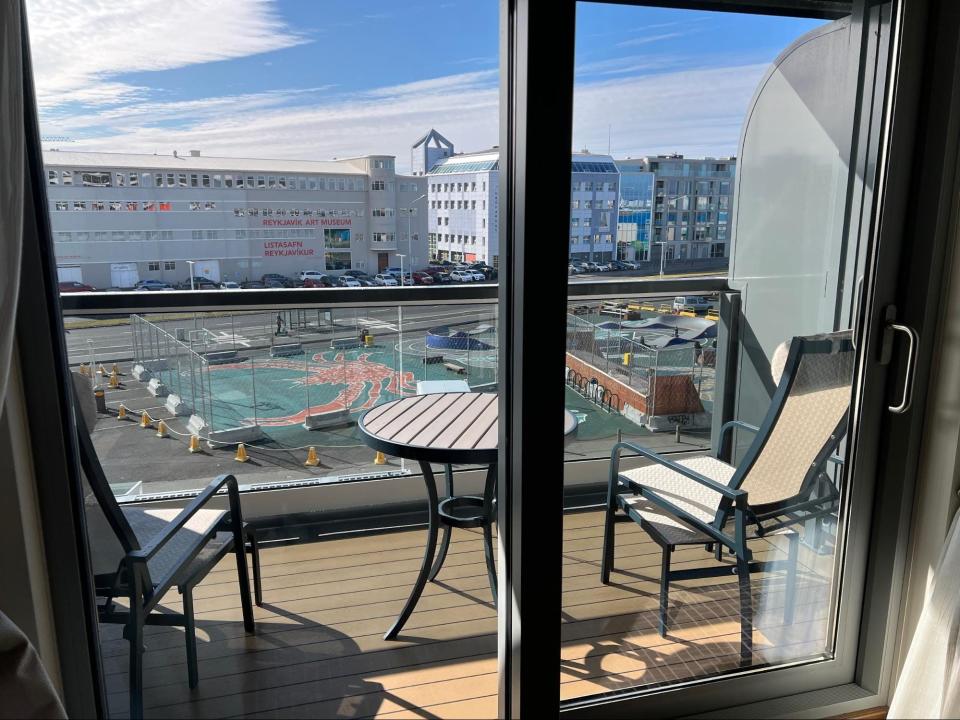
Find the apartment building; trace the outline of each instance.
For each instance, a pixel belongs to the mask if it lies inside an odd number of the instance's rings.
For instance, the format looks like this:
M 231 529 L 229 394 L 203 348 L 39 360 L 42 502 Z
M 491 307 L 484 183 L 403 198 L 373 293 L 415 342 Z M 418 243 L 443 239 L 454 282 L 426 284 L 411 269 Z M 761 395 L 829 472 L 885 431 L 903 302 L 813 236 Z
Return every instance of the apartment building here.
M 422 138 L 413 146 L 414 166 L 425 166 L 430 153 L 450 152 L 434 162 L 427 173 L 428 213 L 428 243 L 432 257 L 468 262 L 486 262 L 498 268 L 499 257 L 498 198 L 499 176 L 499 149 L 495 148 L 480 152 L 455 154 L 451 143 L 437 134 L 448 146 L 433 147 Z M 573 153 L 569 210 L 570 216 L 569 253 L 572 261 L 608 262 L 616 257 L 616 245 L 618 214 L 619 172 L 611 156 L 583 152 Z M 424 138 L 429 138 L 436 132 L 432 130 Z
M 59 279 L 85 282 L 99 288 L 129 288 L 141 280 L 181 281 L 193 274 L 217 281 L 259 279 L 265 272 L 292 276 L 307 268 L 336 274 L 351 268 L 373 273 L 398 263 L 397 253 L 406 253 L 414 264 L 427 260 L 424 180 L 396 174 L 394 157 L 380 155 L 329 161 L 278 160 L 207 157 L 198 152 L 168 155 L 72 152 L 51 150 L 43 153 Z
M 733 183 L 736 167 L 736 157 L 686 158 L 679 153 L 618 160 L 617 165 L 623 177 L 627 178 L 632 194 L 621 194 L 621 221 L 624 211 L 634 214 L 640 226 L 644 218 L 640 204 L 646 201 L 646 187 L 652 190 L 649 206 L 650 215 L 645 255 L 636 259 L 650 259 L 650 245 L 662 244 L 665 260 L 693 260 L 729 257 Z

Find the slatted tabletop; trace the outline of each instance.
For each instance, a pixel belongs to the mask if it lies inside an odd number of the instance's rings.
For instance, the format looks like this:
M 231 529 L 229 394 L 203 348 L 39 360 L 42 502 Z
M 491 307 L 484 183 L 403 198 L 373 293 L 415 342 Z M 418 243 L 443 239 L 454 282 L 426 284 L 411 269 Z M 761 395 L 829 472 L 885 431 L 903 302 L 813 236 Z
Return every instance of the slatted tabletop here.
M 450 392 L 411 396 L 377 406 L 366 412 L 360 420 L 359 427 L 367 442 L 374 448 L 395 456 L 435 462 L 489 464 L 497 461 L 498 429 L 498 397 L 496 393 Z

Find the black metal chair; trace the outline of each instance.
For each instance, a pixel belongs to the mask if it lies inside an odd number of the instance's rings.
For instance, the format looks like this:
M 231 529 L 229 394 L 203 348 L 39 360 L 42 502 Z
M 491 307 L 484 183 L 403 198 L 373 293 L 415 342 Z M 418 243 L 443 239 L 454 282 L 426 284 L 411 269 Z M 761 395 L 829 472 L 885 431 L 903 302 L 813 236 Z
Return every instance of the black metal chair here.
M 79 447 L 84 479 L 86 517 L 100 622 L 124 624 L 124 636 L 130 643 L 129 694 L 131 718 L 143 716 L 143 630 L 145 625 L 184 626 L 189 687 L 196 688 L 198 681 L 193 589 L 228 552 L 235 552 L 244 627 L 251 635 L 255 629 L 249 586 L 246 551 L 252 555 L 256 603 L 262 605 L 259 553 L 254 529 L 243 522 L 237 480 L 233 475 L 222 475 L 211 481 L 201 493 L 182 509 L 156 509 L 145 506 L 120 505 L 112 492 L 96 454 L 83 414 L 77 411 Z M 182 613 L 155 612 L 164 596 L 174 586 L 182 594 Z M 225 486 L 229 501 L 229 512 L 206 506 Z M 116 605 L 121 598 L 127 607 Z
M 667 632 L 670 581 L 725 576 L 732 572 L 729 565 L 671 570 L 671 552 L 680 545 L 705 545 L 720 561 L 725 548 L 736 558 L 741 624 L 741 661 L 748 665 L 752 659 L 752 603 L 749 573 L 786 568 L 785 622 L 792 622 L 799 534 L 791 527 L 835 513 L 839 493 L 824 469 L 846 432 L 854 353 L 849 331 L 792 339 L 778 385 L 761 428 L 734 420 L 722 426 L 721 435 L 736 427 L 754 432 L 756 437 L 737 468 L 711 456 L 673 461 L 634 443 L 620 442 L 612 449 L 600 580 L 607 585 L 614 565 L 615 521 L 635 520 L 662 549 L 659 609 L 659 633 Z M 747 541 L 780 534 L 788 539 L 787 560 L 754 561 Z M 653 461 L 651 465 L 620 472 L 620 454 L 626 449 Z

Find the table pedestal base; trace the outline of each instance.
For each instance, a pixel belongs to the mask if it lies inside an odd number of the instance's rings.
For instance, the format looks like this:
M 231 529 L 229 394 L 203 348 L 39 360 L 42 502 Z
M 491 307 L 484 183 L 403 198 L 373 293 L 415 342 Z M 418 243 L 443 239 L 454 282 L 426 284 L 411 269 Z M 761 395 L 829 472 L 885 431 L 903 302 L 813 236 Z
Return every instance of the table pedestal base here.
M 425 552 L 415 585 L 402 611 L 393 625 L 383 637 L 387 640 L 395 639 L 413 611 L 427 583 L 434 580 L 442 567 L 448 551 L 453 528 L 483 527 L 485 559 L 494 606 L 497 600 L 497 584 L 492 537 L 492 525 L 494 518 L 494 498 L 496 487 L 496 465 L 489 465 L 483 496 L 454 496 L 452 467 L 448 464 L 445 469 L 447 497 L 439 502 L 433 471 L 429 463 L 421 461 L 420 464 L 426 487 L 428 502 L 428 531 Z M 439 554 L 435 554 L 440 527 L 445 531 Z

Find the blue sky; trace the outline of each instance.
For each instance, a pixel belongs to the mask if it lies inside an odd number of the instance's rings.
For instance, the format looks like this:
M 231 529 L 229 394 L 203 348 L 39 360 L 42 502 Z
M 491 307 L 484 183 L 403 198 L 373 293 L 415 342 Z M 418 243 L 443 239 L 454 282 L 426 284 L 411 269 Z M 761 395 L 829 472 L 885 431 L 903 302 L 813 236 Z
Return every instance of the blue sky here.
M 197 148 L 210 155 L 321 159 L 371 153 L 396 154 L 400 171 L 409 166 L 409 144 L 433 126 L 465 152 L 497 144 L 498 10 L 497 0 L 449 0 L 403 3 L 368 0 L 127 0 L 27 0 L 43 135 L 59 139 L 46 144 L 67 149 L 165 153 Z M 745 107 L 768 64 L 787 44 L 824 21 L 580 3 L 578 14 L 573 147 L 606 152 L 608 140 L 615 156 L 677 151 L 690 155 L 734 154 Z

